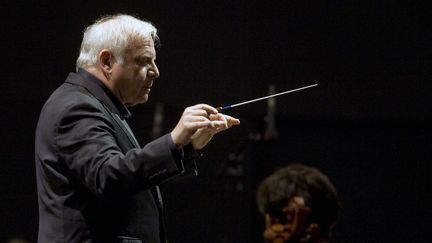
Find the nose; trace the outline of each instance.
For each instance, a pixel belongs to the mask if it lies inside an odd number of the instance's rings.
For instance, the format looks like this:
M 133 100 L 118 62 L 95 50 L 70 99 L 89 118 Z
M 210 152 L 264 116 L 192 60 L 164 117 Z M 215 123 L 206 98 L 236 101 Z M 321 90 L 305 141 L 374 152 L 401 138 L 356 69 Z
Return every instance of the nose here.
M 159 71 L 159 70 L 156 64 L 155 63 L 152 65 L 152 69 L 151 67 L 148 72 L 148 76 L 153 79 L 154 79 L 158 78 L 160 74 Z

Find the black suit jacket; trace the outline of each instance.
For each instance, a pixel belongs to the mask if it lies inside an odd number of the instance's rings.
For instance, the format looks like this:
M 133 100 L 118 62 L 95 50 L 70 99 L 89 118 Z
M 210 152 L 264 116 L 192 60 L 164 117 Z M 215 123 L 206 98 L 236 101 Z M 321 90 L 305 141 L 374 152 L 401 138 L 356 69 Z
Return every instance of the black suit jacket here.
M 42 109 L 36 131 L 35 153 L 39 208 L 39 229 L 38 242 L 43 243 L 68 242 L 121 242 L 121 239 L 139 239 L 145 243 L 165 242 L 161 217 L 162 201 L 157 185 L 171 177 L 184 172 L 183 151 L 175 149 L 169 133 L 159 138 L 141 148 L 124 119 L 128 114 L 127 110 L 101 82 L 83 69 L 76 73 L 70 73 L 66 80 L 49 98 Z

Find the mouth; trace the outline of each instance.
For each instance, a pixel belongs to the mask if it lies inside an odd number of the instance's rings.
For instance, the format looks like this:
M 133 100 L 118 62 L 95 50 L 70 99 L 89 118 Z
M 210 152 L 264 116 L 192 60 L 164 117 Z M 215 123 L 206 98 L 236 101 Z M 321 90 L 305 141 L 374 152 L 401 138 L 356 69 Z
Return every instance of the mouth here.
M 150 93 L 152 85 L 151 87 L 151 85 L 149 86 L 143 86 L 142 90 L 146 93 Z

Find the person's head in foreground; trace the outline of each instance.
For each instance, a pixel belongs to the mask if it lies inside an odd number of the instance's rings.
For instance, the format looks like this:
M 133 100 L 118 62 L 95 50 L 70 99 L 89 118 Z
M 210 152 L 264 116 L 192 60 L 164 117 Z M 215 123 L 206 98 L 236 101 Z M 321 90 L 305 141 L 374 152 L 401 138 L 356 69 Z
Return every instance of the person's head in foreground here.
M 332 230 L 335 226 L 338 213 L 340 206 L 336 190 L 328 177 L 318 170 L 314 168 L 299 164 L 293 164 L 280 169 L 275 172 L 263 180 L 259 186 L 257 194 L 257 201 L 260 212 L 265 216 L 266 226 L 264 233 L 265 242 L 278 243 L 291 243 L 298 242 L 321 243 L 329 242 Z

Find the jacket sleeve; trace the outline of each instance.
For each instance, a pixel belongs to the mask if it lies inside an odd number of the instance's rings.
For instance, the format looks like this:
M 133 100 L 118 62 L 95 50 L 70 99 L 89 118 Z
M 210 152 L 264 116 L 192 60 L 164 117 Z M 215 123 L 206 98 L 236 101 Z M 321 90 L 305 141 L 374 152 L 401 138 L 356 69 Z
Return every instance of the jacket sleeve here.
M 102 104 L 95 102 L 80 102 L 67 106 L 56 123 L 55 144 L 60 159 L 65 165 L 71 177 L 95 194 L 102 195 L 116 194 L 118 192 L 126 192 L 154 186 L 184 171 L 181 153 L 173 147 L 170 135 L 168 134 L 157 139 L 141 148 L 131 149 L 125 153 L 120 148 L 112 120 L 104 114 Z

